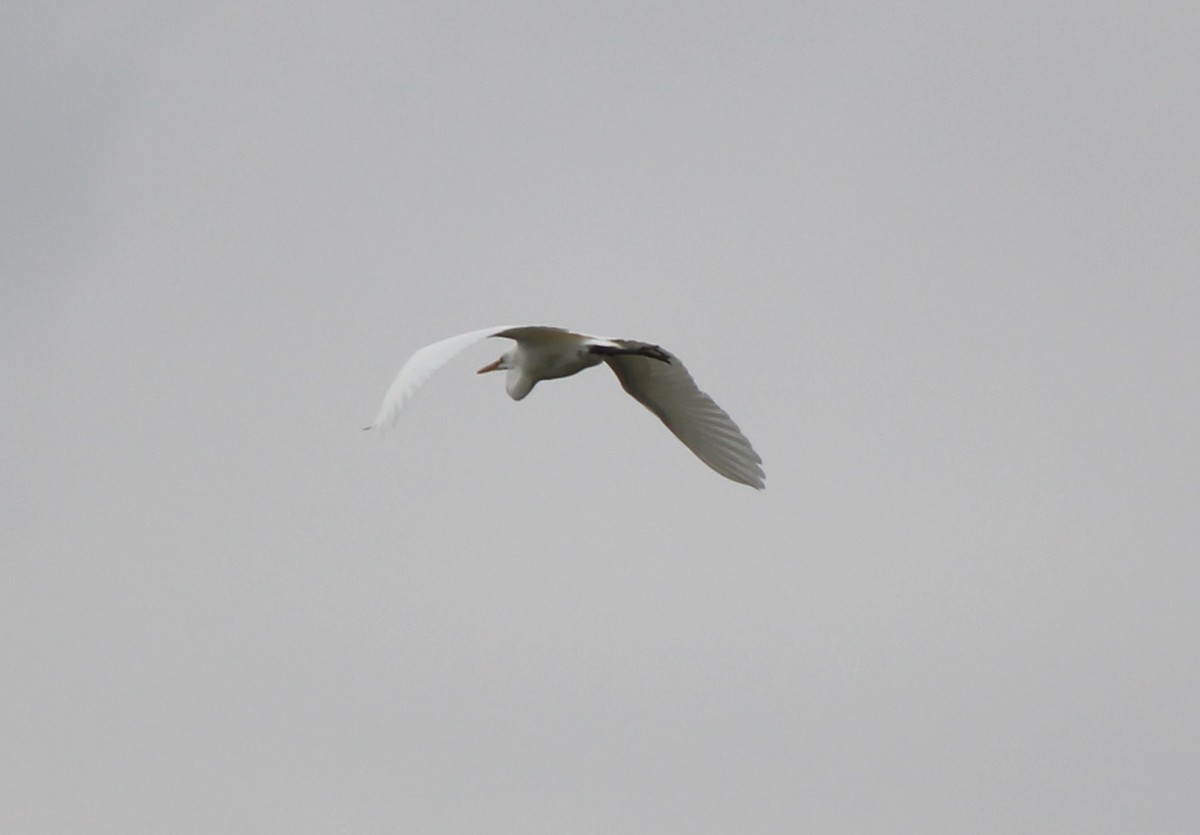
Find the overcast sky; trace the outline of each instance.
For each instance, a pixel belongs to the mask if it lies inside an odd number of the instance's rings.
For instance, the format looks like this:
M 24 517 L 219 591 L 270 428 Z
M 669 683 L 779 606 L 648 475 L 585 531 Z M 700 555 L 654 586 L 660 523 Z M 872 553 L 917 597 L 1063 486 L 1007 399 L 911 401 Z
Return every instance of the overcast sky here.
M 6 14 L 0 48 L 0 830 L 25 833 L 1101 833 L 1200 831 L 1200 385 L 1200 8 L 1193 2 L 316 3 L 40 2 Z M 419 345 L 463 331 L 503 323 L 549 324 L 660 343 L 679 355 L 765 458 L 765 493 L 727 482 L 699 463 L 601 367 L 510 402 L 499 378 L 472 374 L 506 347 L 497 340 L 472 349 L 435 377 L 389 437 L 363 433 L 401 361 Z

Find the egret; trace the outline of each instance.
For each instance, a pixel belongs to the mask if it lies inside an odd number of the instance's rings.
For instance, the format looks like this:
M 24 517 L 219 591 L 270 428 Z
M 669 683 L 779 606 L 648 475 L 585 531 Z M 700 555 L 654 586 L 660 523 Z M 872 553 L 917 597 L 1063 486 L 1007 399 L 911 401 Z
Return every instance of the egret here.
M 387 392 L 377 417 L 368 429 L 394 426 L 404 405 L 438 368 L 472 345 L 490 337 L 505 337 L 516 343 L 496 360 L 476 372 L 506 371 L 506 391 L 517 402 L 527 396 L 539 381 L 567 377 L 604 362 L 612 369 L 624 390 L 658 417 L 701 461 L 726 478 L 762 490 L 765 478 L 760 457 L 727 413 L 699 388 L 678 358 L 659 346 L 641 341 L 590 336 L 555 327 L 537 326 L 499 326 L 457 335 L 420 348 L 404 363 Z

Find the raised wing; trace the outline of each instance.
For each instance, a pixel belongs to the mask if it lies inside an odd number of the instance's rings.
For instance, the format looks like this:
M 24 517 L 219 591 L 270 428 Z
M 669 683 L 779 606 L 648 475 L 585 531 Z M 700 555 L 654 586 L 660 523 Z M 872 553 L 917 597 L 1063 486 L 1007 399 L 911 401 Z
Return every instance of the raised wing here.
M 718 473 L 734 481 L 759 489 L 766 485 L 760 457 L 726 412 L 699 388 L 678 358 L 671 354 L 668 362 L 640 355 L 618 355 L 605 358 L 624 389 L 653 413 L 702 461 Z M 626 340 L 617 340 L 622 346 L 635 347 L 645 344 Z
M 569 343 L 591 338 L 560 327 L 546 326 L 513 326 L 501 329 L 493 335 L 509 338 L 519 342 L 539 343 L 544 344 L 556 341 Z
M 404 363 L 386 394 L 379 412 L 373 423 L 365 429 L 394 426 L 403 407 L 419 387 L 423 385 L 434 372 L 458 354 L 477 342 L 513 328 L 515 326 L 496 326 L 451 337 L 420 348 Z

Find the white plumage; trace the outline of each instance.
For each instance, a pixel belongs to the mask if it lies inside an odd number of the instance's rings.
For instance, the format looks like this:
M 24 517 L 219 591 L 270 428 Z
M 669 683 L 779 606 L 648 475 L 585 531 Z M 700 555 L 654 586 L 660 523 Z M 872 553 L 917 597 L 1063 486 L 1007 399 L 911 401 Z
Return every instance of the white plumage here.
M 569 376 L 605 361 L 612 369 L 625 390 L 656 415 L 687 447 L 716 472 L 737 482 L 763 490 L 765 478 L 760 457 L 726 412 L 699 388 L 678 358 L 656 345 L 638 341 L 587 336 L 559 328 L 539 326 L 497 326 L 454 336 L 418 349 L 404 364 L 388 390 L 375 422 L 366 429 L 393 426 L 406 402 L 435 371 L 465 349 L 486 338 L 499 336 L 514 340 L 514 346 L 479 372 L 507 370 L 506 390 L 513 399 L 522 400 L 539 381 Z

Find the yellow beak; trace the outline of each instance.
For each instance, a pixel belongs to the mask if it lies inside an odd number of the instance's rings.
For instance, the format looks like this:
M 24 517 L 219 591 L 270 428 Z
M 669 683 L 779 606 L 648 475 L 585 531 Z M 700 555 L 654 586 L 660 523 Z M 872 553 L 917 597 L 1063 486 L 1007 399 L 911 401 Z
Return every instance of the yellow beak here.
M 500 370 L 502 360 L 499 359 L 481 368 L 477 372 L 477 374 L 481 374 L 498 370 Z

